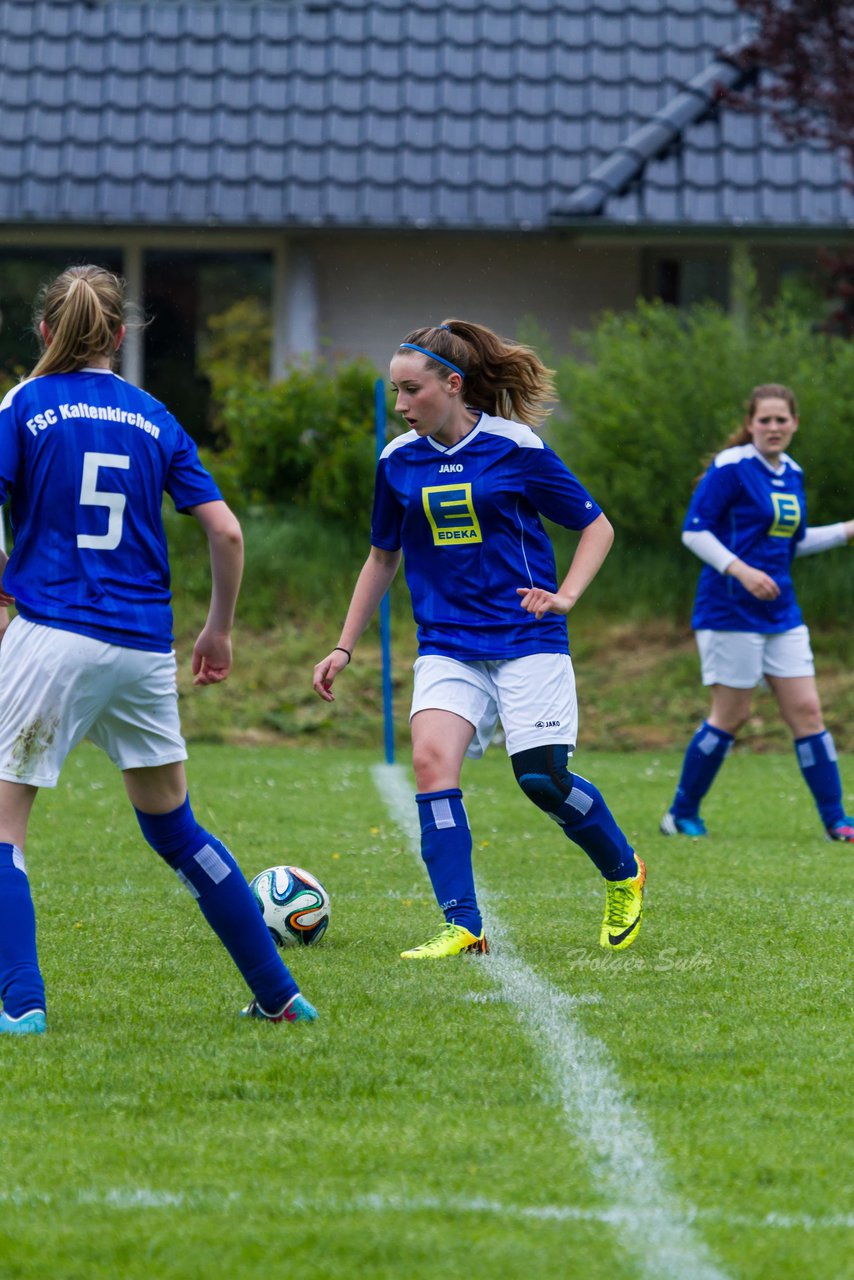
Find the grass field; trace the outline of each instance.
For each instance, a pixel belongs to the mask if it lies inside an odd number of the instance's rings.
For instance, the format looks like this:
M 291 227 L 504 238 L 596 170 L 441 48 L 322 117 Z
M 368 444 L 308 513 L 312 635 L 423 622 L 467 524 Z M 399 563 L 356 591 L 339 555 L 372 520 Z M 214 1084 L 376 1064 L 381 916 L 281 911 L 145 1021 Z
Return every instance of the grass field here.
M 57 790 L 38 799 L 28 851 L 50 1001 L 47 1037 L 0 1043 L 4 1119 L 0 1139 L 0 1277 L 7 1280 L 188 1280 L 206 1276 L 405 1280 L 450 1276 L 697 1280 L 834 1280 L 850 1274 L 854 1152 L 850 1120 L 850 850 L 827 843 L 790 754 L 734 755 L 705 809 L 713 836 L 706 843 L 663 840 L 655 831 L 679 767 L 677 753 L 583 754 L 575 763 L 603 789 L 649 866 L 646 922 L 635 948 L 611 957 L 596 946 L 603 894 L 591 865 L 516 790 L 506 759 L 496 749 L 463 780 L 494 948 L 490 957 L 425 965 L 404 964 L 396 954 L 431 933 L 437 916 L 399 804 L 407 782 L 365 750 L 199 747 L 192 749 L 191 788 L 198 816 L 229 843 L 248 875 L 279 861 L 304 865 L 323 880 L 333 897 L 333 924 L 321 945 L 288 957 L 322 1020 L 294 1027 L 246 1024 L 236 1016 L 246 992 L 188 895 L 140 840 L 118 778 L 93 748 L 73 754 Z

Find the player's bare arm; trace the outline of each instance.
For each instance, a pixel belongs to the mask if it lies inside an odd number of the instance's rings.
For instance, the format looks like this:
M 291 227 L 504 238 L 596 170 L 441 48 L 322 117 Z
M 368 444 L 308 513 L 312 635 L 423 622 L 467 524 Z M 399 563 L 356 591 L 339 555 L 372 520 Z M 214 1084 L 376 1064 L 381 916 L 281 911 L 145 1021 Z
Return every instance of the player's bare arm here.
M 401 551 L 388 551 L 372 546 L 358 578 L 338 644 L 314 669 L 312 687 L 323 700 L 330 702 L 335 700 L 331 688 L 337 674 L 346 666 L 360 637 L 392 582 L 401 561 Z
M 736 578 L 747 591 L 756 598 L 762 600 L 775 600 L 780 594 L 780 588 L 774 579 L 766 573 L 749 565 L 740 559 L 735 559 L 727 566 L 726 573 Z
M 548 612 L 567 615 L 595 577 L 609 552 L 614 540 L 613 527 L 605 514 L 601 514 L 582 531 L 567 575 L 555 593 L 538 588 L 517 588 L 521 607 L 539 619 Z
M 212 581 L 211 599 L 207 620 L 194 646 L 192 665 L 195 685 L 203 686 L 225 680 L 232 668 L 232 647 L 231 640 L 236 604 L 243 572 L 244 552 L 242 531 L 238 520 L 224 501 L 216 501 L 195 506 L 189 511 L 200 523 L 208 538 L 210 553 Z

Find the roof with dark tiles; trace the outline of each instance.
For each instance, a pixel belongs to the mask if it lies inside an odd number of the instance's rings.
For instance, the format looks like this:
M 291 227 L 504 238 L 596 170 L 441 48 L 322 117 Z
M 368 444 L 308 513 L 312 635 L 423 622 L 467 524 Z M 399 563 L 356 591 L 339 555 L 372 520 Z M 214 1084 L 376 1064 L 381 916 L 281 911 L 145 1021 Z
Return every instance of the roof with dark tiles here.
M 731 53 L 749 29 L 734 0 L 233 0 L 61 0 L 0 0 L 0 222 L 377 228 L 548 229 L 563 225 L 601 226 L 842 228 L 854 225 L 854 197 L 841 159 L 814 143 L 788 145 L 766 120 L 714 104 L 719 83 L 741 83 Z

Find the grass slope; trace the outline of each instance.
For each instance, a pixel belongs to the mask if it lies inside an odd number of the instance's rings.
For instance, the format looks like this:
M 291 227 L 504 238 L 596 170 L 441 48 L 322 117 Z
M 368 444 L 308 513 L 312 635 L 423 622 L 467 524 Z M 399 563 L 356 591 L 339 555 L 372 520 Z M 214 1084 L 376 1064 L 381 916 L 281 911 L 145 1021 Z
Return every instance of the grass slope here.
M 0 1042 L 5 1114 L 0 1143 L 0 1274 L 6 1280 L 130 1280 L 281 1276 L 418 1280 L 444 1273 L 621 1280 L 652 1273 L 630 1230 L 609 1227 L 588 1152 L 564 1121 L 556 1081 L 523 1019 L 495 986 L 488 959 L 416 967 L 398 961 L 397 951 L 432 932 L 437 918 L 422 869 L 373 787 L 370 751 L 198 748 L 190 761 L 194 804 L 202 820 L 227 839 L 248 875 L 281 860 L 305 865 L 325 882 L 333 897 L 332 928 L 320 946 L 288 957 L 322 1020 L 313 1026 L 244 1025 L 235 1015 L 246 993 L 189 897 L 141 841 L 117 779 L 101 756 L 85 747 L 71 757 L 57 791 L 40 796 L 32 826 L 29 859 L 50 996 L 49 1033 L 44 1039 Z M 649 863 L 648 914 L 637 946 L 619 957 L 601 954 L 596 944 L 602 894 L 593 868 L 514 788 L 507 761 L 495 750 L 465 777 L 479 875 L 522 958 L 553 985 L 582 1000 L 574 1016 L 608 1053 L 626 1103 L 650 1128 L 674 1193 L 698 1212 L 694 1227 L 731 1280 L 842 1278 L 850 1254 L 852 1141 L 848 1116 L 849 1012 L 846 993 L 849 851 L 826 843 L 789 755 L 731 759 L 706 811 L 714 835 L 707 843 L 666 841 L 654 832 L 679 767 L 676 753 L 583 754 L 577 766 L 601 786 Z

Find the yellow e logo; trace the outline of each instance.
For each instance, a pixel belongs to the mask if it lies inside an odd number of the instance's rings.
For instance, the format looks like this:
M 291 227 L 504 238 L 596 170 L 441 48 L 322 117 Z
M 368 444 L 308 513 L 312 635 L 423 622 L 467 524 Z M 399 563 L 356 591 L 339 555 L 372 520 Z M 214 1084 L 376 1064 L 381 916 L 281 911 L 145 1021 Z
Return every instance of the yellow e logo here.
M 801 521 L 801 509 L 797 495 L 775 492 L 771 492 L 771 497 L 774 513 L 774 520 L 769 531 L 769 536 L 791 538 L 797 530 Z
M 480 526 L 473 507 L 470 482 L 424 487 L 422 491 L 422 500 L 425 513 L 432 530 L 434 545 L 439 546 L 461 545 L 482 541 Z

